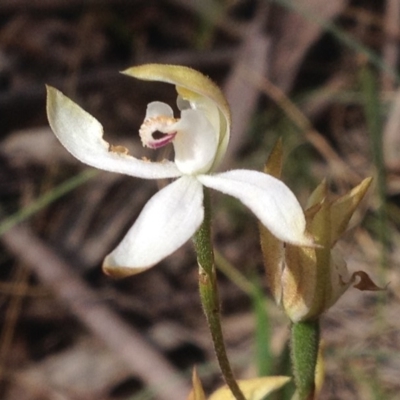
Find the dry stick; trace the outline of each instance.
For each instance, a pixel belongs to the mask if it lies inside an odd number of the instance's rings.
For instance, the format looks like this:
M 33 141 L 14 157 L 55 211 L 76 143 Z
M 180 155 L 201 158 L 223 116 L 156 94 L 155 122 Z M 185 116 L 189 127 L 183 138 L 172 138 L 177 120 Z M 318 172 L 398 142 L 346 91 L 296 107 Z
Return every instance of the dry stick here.
M 49 286 L 79 320 L 123 359 L 132 372 L 142 378 L 148 386 L 157 391 L 157 398 L 164 400 L 178 400 L 186 398 L 190 389 L 179 376 L 179 372 L 170 364 L 142 338 L 141 334 L 121 320 L 96 294 L 92 289 L 87 286 L 73 270 L 73 268 L 64 261 L 29 229 L 26 225 L 21 224 L 4 233 L 1 239 L 3 243 L 18 259 L 32 269 L 42 282 Z

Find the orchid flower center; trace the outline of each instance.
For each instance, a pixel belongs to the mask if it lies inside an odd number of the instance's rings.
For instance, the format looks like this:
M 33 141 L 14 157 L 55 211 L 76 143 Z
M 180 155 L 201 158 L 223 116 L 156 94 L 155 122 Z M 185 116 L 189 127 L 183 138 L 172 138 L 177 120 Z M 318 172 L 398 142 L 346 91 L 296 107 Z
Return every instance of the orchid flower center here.
M 143 146 L 148 147 L 153 149 L 157 149 L 162 147 L 170 143 L 174 138 L 177 133 L 176 129 L 172 126 L 179 120 L 172 117 L 168 117 L 163 115 L 159 115 L 161 116 L 146 118 L 139 130 L 139 133 Z

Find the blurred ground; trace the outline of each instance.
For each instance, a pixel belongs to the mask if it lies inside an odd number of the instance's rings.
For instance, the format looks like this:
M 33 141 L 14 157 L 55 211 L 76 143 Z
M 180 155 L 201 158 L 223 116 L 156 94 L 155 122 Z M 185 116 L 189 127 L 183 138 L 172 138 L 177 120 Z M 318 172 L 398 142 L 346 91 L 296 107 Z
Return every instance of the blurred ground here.
M 207 74 L 224 88 L 233 111 L 232 139 L 224 168 L 261 168 L 274 141 L 282 135 L 286 153 L 285 180 L 302 202 L 321 179 L 327 176 L 335 193 L 343 193 L 370 174 L 377 181 L 355 222 L 365 221 L 340 243 L 351 270 L 364 269 L 382 286 L 389 284 L 385 292 L 370 294 L 351 289 L 323 319 L 323 331 L 326 377 L 321 399 L 397 399 L 400 388 L 399 271 L 400 117 L 397 69 L 400 44 L 400 0 L 303 0 L 292 3 L 288 1 L 102 0 L 1 0 L 0 7 L 0 183 L 2 231 L 0 282 L 0 398 L 7 400 L 49 400 L 183 399 L 195 363 L 209 392 L 221 383 L 198 297 L 196 262 L 190 243 L 149 272 L 117 282 L 102 274 L 101 261 L 123 236 L 157 187 L 155 183 L 106 173 L 88 177 L 85 167 L 72 158 L 57 142 L 48 127 L 45 112 L 45 83 L 58 87 L 101 121 L 109 141 L 129 147 L 132 153 L 144 155 L 137 135 L 148 101 L 159 100 L 174 104 L 175 94 L 172 86 L 137 82 L 117 72 L 146 61 L 189 65 Z M 257 272 L 264 288 L 272 333 L 271 345 L 276 361 L 282 353 L 289 329 L 286 319 L 268 298 L 267 284 L 263 278 L 256 220 L 234 200 L 215 194 L 214 236 L 217 250 L 247 277 Z M 256 375 L 254 356 L 254 319 L 250 298 L 221 273 L 221 295 L 228 348 L 239 377 Z M 24 223 L 7 229 L 7 217 L 26 211 L 39 198 L 76 175 L 83 183 L 29 217 Z

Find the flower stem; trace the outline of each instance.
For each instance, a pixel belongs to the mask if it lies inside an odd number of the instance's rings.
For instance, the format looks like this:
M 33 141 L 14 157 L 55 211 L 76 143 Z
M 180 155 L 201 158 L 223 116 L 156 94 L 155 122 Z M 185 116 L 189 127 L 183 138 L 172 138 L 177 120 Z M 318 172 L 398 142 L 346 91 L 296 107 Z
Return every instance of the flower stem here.
M 246 400 L 237 383 L 233 374 L 227 355 L 222 330 L 220 316 L 220 309 L 213 250 L 211 239 L 211 214 L 210 195 L 208 190 L 204 187 L 204 205 L 205 213 L 204 220 L 194 237 L 194 242 L 199 269 L 199 287 L 201 300 L 211 334 L 215 351 L 221 371 L 227 385 L 230 389 L 236 400 Z
M 315 374 L 318 355 L 320 337 L 319 320 L 309 321 L 294 323 L 291 328 L 291 357 L 298 399 L 301 400 L 310 400 L 314 399 L 315 389 Z

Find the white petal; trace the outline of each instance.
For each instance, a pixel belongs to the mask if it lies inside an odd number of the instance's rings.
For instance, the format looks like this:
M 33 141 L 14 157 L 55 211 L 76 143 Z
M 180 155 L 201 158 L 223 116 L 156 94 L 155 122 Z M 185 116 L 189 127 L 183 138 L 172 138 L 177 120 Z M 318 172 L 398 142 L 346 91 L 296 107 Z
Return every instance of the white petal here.
M 103 170 L 125 174 L 141 178 L 152 179 L 176 177 L 181 175 L 174 163 L 170 162 L 153 163 L 137 159 L 124 153 L 123 151 L 118 151 L 118 146 L 114 151 L 110 146 L 103 138 L 103 129 L 101 124 L 93 117 L 64 95 L 58 90 L 48 86 L 47 89 L 47 113 L 50 126 L 57 137 L 64 146 L 71 154 L 84 163 Z
M 206 117 L 203 111 L 190 109 L 181 111 L 181 119 L 172 128 L 178 132 L 173 141 L 175 156 L 175 162 L 180 171 L 184 174 L 192 174 L 208 172 L 214 160 L 218 143 L 218 135 L 209 121 Z
M 135 274 L 151 267 L 156 264 L 176 250 L 192 237 L 202 222 L 204 217 L 203 202 L 203 188 L 200 182 L 193 177 L 183 176 L 154 195 L 147 203 L 135 223 L 115 250 L 106 257 L 103 266 L 105 272 L 112 275 L 123 276 Z
M 226 153 L 227 146 L 229 141 L 230 127 L 229 120 L 226 120 L 224 115 L 212 100 L 206 97 L 198 96 L 188 102 L 191 108 L 194 110 L 202 111 L 212 127 L 214 132 L 217 149 L 213 156 L 214 158 L 208 168 L 205 172 L 216 169 Z M 177 103 L 179 108 L 183 110 L 185 106 L 184 99 L 180 100 L 181 96 L 179 94 Z
M 289 188 L 279 180 L 267 174 L 256 171 L 244 170 L 234 170 L 229 172 L 213 175 L 199 175 L 197 178 L 206 186 L 238 198 L 244 204 L 252 210 L 257 217 L 271 232 L 275 236 L 282 241 L 297 245 L 309 246 L 313 245 L 312 240 L 305 233 L 305 218 L 301 207 L 296 198 Z

